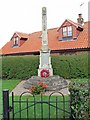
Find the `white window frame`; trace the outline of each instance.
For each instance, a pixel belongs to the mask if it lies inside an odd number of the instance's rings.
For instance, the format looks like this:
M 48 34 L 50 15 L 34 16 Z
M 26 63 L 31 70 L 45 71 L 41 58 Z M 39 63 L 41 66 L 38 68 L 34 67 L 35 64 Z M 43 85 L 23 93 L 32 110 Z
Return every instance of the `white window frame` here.
M 66 36 L 72 36 L 72 26 L 68 26 L 68 34 L 67 32 L 68 35 Z
M 15 37 L 14 40 L 14 45 L 18 45 L 18 37 Z
M 67 27 L 65 27 L 67 26 L 63 27 L 63 37 L 67 37 Z

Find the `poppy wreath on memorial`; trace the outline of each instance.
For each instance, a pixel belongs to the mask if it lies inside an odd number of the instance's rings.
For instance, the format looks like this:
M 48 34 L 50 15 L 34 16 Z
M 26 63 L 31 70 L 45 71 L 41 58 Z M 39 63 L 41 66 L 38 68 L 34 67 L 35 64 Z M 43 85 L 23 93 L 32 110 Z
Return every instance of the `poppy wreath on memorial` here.
M 40 74 L 41 74 L 41 77 L 49 77 L 49 70 L 43 69 Z

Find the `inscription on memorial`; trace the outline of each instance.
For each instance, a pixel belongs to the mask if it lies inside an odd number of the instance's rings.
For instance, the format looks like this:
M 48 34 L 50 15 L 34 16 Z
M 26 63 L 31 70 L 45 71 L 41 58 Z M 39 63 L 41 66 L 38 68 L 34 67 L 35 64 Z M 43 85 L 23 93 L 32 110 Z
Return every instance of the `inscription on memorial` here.
M 42 14 L 45 15 L 46 15 L 46 8 L 44 6 L 42 9 Z
M 42 14 L 43 26 L 43 30 L 46 31 L 46 8 L 44 8 L 46 7 L 42 8 Z

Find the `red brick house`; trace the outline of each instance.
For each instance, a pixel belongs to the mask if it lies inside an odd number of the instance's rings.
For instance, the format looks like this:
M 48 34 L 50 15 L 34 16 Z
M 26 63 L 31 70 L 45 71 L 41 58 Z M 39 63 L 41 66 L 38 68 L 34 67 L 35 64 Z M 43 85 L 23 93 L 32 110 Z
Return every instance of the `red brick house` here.
M 48 39 L 49 47 L 51 51 L 51 54 L 73 53 L 85 51 L 90 51 L 89 40 L 90 36 L 89 34 L 90 32 L 88 28 L 90 27 L 90 22 L 83 22 L 83 19 L 81 14 L 79 14 L 78 23 L 76 23 L 68 19 L 65 20 L 60 27 L 56 28 L 48 29 Z M 3 55 L 26 55 L 31 54 L 38 55 L 41 47 L 41 39 L 42 33 L 40 30 L 39 32 L 35 32 L 30 34 L 21 33 L 19 32 L 15 32 L 10 41 L 4 45 L 0 51 L 0 54 Z

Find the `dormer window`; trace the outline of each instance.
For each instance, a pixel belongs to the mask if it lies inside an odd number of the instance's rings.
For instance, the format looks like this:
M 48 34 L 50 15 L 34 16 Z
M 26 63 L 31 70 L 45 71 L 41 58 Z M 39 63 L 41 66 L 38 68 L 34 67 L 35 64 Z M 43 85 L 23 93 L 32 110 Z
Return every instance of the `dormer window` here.
M 77 40 L 77 38 L 79 35 L 82 30 L 83 32 L 83 28 L 76 23 L 68 19 L 66 19 L 61 26 L 57 29 L 58 35 L 57 39 L 59 40 L 57 41 L 61 41 L 59 42 L 64 41 Z
M 14 39 L 13 46 L 18 46 L 18 37 L 15 37 Z
M 63 27 L 63 37 L 68 37 L 72 36 L 72 26 L 67 26 Z

